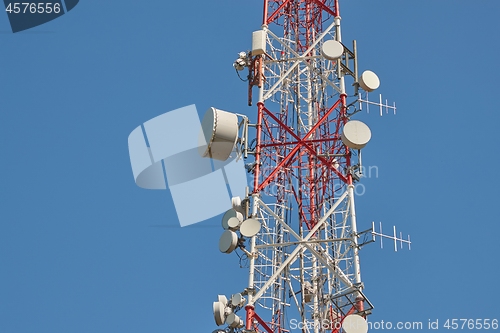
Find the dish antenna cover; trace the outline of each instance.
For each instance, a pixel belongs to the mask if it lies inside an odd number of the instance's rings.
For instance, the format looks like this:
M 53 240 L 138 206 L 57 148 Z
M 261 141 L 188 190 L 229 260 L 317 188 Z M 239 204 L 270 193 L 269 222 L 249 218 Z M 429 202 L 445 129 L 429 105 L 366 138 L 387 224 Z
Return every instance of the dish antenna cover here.
M 380 85 L 380 81 L 378 77 L 374 72 L 367 70 L 368 71 L 364 71 L 359 79 L 359 84 L 361 88 L 367 92 L 371 92 L 377 89 Z
M 230 228 L 229 221 L 230 219 L 235 218 L 239 221 L 238 224 L 243 220 L 243 215 L 235 210 L 234 209 L 230 209 L 223 215 L 222 222 L 222 227 L 226 230 L 228 230 Z
M 233 313 L 232 313 L 227 316 L 225 323 L 231 327 L 232 328 L 244 327 L 243 326 L 243 321 L 240 317 Z
M 221 252 L 226 253 L 230 253 L 236 248 L 238 241 L 238 237 L 236 233 L 230 230 L 226 230 L 222 235 L 219 242 L 219 248 Z
M 324 58 L 325 58 L 332 61 L 341 58 L 342 55 L 344 51 L 344 49 L 343 45 L 339 42 L 335 40 L 329 40 L 325 42 L 324 42 L 321 48 L 321 52 Z
M 341 139 L 346 146 L 352 149 L 360 149 L 364 148 L 371 138 L 371 132 L 368 126 L 362 122 L 357 120 L 351 120 L 344 125 L 343 131 L 341 135 Z
M 198 151 L 202 157 L 209 157 L 218 160 L 224 161 L 228 159 L 236 143 L 238 136 L 238 119 L 236 114 L 231 113 L 210 107 L 206 112 L 202 121 L 200 134 Z
M 235 306 L 243 306 L 247 300 L 239 293 L 236 294 L 232 295 L 231 300 L 232 305 Z
M 225 320 L 225 314 L 224 309 L 225 307 L 223 303 L 219 301 L 215 302 L 213 302 L 213 309 L 214 319 L 217 325 L 219 326 L 223 324 Z
M 241 223 L 240 230 L 240 232 L 243 236 L 248 237 L 252 237 L 256 235 L 260 230 L 261 228 L 261 224 L 258 220 L 254 219 L 247 219 Z
M 225 308 L 227 306 L 228 300 L 226 296 L 224 295 L 218 295 L 218 301 L 222 303 Z
M 241 220 L 236 217 L 233 217 L 228 220 L 228 224 L 229 230 L 231 230 L 236 231 L 239 227 L 241 223 Z
M 346 333 L 367 333 L 368 331 L 368 325 L 365 319 L 362 317 L 356 314 L 352 314 L 345 317 L 342 324 L 342 328 L 344 329 Z

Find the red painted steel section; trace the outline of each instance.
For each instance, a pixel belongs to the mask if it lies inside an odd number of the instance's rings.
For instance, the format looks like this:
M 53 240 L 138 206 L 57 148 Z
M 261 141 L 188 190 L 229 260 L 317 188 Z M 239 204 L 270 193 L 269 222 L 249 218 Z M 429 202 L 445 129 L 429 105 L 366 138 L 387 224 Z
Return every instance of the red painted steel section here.
M 346 317 L 354 313 L 356 309 L 356 308 L 354 305 L 346 314 L 343 318 L 342 317 L 341 323 L 342 324 L 345 318 Z M 336 333 L 340 331 L 341 327 L 341 326 L 340 324 L 340 327 L 336 328 L 337 329 L 332 330 L 332 333 Z
M 364 301 L 363 297 L 357 297 L 356 300 L 356 307 L 358 312 L 362 312 L 364 309 Z M 365 315 L 364 317 L 366 317 Z
M 256 143 L 255 160 L 254 185 L 254 193 L 256 192 L 255 189 L 259 188 L 258 187 L 258 184 L 260 172 L 261 152 L 261 144 L 262 128 L 263 112 L 264 104 L 260 102 L 258 104 L 258 116 L 256 128 Z
M 273 333 L 273 330 L 269 327 L 265 321 L 260 318 L 255 312 L 254 315 L 254 319 L 256 319 L 261 326 L 269 333 Z
M 282 11 L 285 6 L 291 2 L 291 0 L 285 0 L 265 21 L 265 24 L 268 24 L 272 22 L 278 17 L 282 15 L 283 15 L 283 13 Z M 267 1 L 266 2 L 267 4 Z
M 255 320 L 264 328 L 267 333 L 274 333 L 273 331 L 267 324 L 255 311 L 253 306 L 246 306 L 245 309 L 246 310 L 246 314 L 245 329 L 248 331 L 254 331 L 256 325 L 254 324 L 254 320 Z
M 280 146 L 285 146 L 296 145 L 300 143 L 300 141 L 289 141 L 291 142 L 287 142 L 272 144 L 262 144 L 261 146 L 262 148 L 266 148 Z M 335 134 L 334 135 L 332 138 L 318 139 L 310 140 L 306 140 L 303 142 L 310 143 L 318 143 L 330 141 L 337 141 L 341 137 Z
M 263 15 L 263 19 L 262 24 L 265 25 L 267 24 L 268 9 L 269 3 L 268 5 L 268 0 L 264 0 L 264 6 Z
M 316 151 L 308 145 L 306 139 L 310 137 L 318 128 L 341 103 L 342 101 L 345 106 L 345 95 L 343 101 L 339 99 L 308 132 L 303 139 L 299 138 L 289 127 L 284 124 L 271 112 L 264 107 L 263 103 L 258 102 L 259 108 L 259 119 L 261 116 L 262 110 L 299 142 L 276 167 L 264 181 L 260 185 L 256 186 L 254 185 L 254 193 L 259 192 L 271 182 L 282 167 L 286 165 L 287 161 L 297 153 L 302 146 L 309 150 L 310 154 L 316 156 L 322 163 L 333 171 L 343 182 L 348 182 L 348 179 L 332 166 L 332 163 L 324 158 L 318 155 Z M 257 147 L 256 155 L 259 156 L 261 151 L 259 143 Z M 260 136 L 259 129 L 262 123 L 258 121 L 258 137 Z M 258 178 L 257 169 L 256 171 L 256 179 Z
M 251 330 L 252 330 L 253 323 L 253 319 L 255 314 L 254 309 L 252 306 L 247 306 L 245 307 L 246 313 L 246 324 L 245 322 L 246 330 L 250 331 Z
M 325 5 L 324 2 L 323 2 L 319 0 L 314 0 L 315 3 L 322 9 L 326 12 L 333 16 L 333 17 L 337 16 L 336 12 L 335 12 Z

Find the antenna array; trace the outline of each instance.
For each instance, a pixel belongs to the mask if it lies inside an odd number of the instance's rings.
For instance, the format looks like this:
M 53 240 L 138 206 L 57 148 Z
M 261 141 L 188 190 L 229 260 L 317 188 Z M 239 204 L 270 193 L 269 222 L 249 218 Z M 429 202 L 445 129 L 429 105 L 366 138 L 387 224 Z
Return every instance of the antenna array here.
M 365 105 L 368 113 L 370 105 L 378 107 L 381 115 L 390 111 L 396 112 L 396 106 L 383 102 L 381 94 L 378 102 L 369 101 L 368 94 L 379 88 L 380 80 L 374 72 L 367 70 L 359 74 L 357 47 L 355 40 L 350 50 L 342 41 L 339 0 L 264 0 L 262 28 L 252 33 L 252 50 L 240 52 L 233 66 L 237 72 L 248 69 L 248 105 L 257 100 L 256 121 L 252 124 L 247 117 L 210 108 L 203 135 L 207 143 L 202 152 L 204 156 L 223 160 L 232 153 L 253 160 L 245 166 L 254 178 L 244 198 L 233 197 L 232 208 L 223 216 L 222 225 L 225 230 L 219 242 L 220 252 L 229 253 L 241 250 L 248 263 L 249 274 L 247 284 L 229 300 L 220 294 L 213 304 L 214 317 L 218 326 L 226 325 L 224 332 L 251 332 L 286 333 L 293 329 L 293 323 L 299 323 L 303 332 L 330 332 L 367 333 L 366 319 L 374 307 L 365 294 L 361 274 L 359 251 L 366 244 L 387 238 L 393 240 L 395 247 L 411 244 L 409 236 L 406 240 L 393 229 L 393 235 L 382 234 L 382 225 L 358 233 L 355 204 L 354 183 L 360 180 L 361 152 L 371 139 L 371 131 L 367 125 L 354 117 Z M 352 93 L 345 90 L 350 83 L 353 88 Z M 256 137 L 249 145 L 249 136 Z

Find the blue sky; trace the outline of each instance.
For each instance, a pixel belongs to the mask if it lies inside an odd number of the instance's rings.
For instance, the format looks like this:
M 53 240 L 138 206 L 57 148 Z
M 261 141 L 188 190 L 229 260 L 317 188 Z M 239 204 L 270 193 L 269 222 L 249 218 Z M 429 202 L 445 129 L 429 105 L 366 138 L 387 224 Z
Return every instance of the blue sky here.
M 1 62 L 0 101 L 0 333 L 49 332 L 211 332 L 215 328 L 210 307 L 218 294 L 241 292 L 247 282 L 247 270 L 239 268 L 237 256 L 218 253 L 219 217 L 207 221 L 198 227 L 179 228 L 169 191 L 145 191 L 134 184 L 127 148 L 127 136 L 138 125 L 162 113 L 194 103 L 202 114 L 210 105 L 255 117 L 255 108 L 246 106 L 246 85 L 239 81 L 231 65 L 239 51 L 249 48 L 251 33 L 261 25 L 262 1 L 106 1 L 85 0 L 66 15 L 37 28 L 12 35 L 6 15 L 0 15 Z M 380 0 L 345 0 L 341 1 L 343 41 L 358 40 L 360 69 L 373 69 L 381 78 L 380 94 L 398 105 L 398 114 L 379 117 L 375 111 L 358 117 L 372 128 L 372 142 L 364 149 L 363 162 L 379 171 L 363 181 L 367 192 L 357 199 L 358 229 L 370 228 L 371 221 L 382 221 L 387 231 L 393 225 L 413 238 L 412 251 L 393 252 L 388 241 L 383 250 L 373 243 L 361 251 L 361 266 L 366 295 L 375 306 L 371 321 L 444 321 L 448 318 L 499 318 L 497 308 L 500 246 L 496 237 L 500 230 L 497 214 L 500 182 L 497 176 L 500 119 L 497 103 L 500 42 L 496 31 L 500 2 L 492 0 L 469 1 L 461 0 L 412 1 Z

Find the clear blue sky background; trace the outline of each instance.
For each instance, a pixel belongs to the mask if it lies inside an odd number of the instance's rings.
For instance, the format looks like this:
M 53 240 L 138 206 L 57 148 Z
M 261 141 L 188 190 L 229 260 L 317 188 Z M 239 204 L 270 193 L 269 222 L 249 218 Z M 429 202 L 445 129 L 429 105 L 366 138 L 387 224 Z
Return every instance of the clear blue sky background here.
M 246 85 L 238 80 L 231 65 L 239 51 L 249 49 L 252 31 L 260 28 L 262 1 L 107 1 L 83 0 L 68 15 L 28 31 L 12 35 L 6 15 L 0 13 L 0 245 L 0 333 L 83 332 L 210 332 L 215 329 L 211 307 L 218 293 L 229 295 L 242 290 L 247 284 L 247 269 L 239 269 L 236 255 L 220 255 L 217 244 L 221 233 L 218 216 L 195 227 L 179 228 L 169 191 L 146 191 L 135 186 L 128 157 L 127 136 L 136 126 L 162 113 L 194 103 L 202 114 L 210 105 L 254 116 L 256 108 L 246 107 Z M 363 155 L 364 164 L 378 167 L 378 174 L 363 180 L 367 192 L 357 200 L 359 229 L 369 228 L 372 221 L 382 221 L 387 231 L 394 225 L 412 237 L 412 251 L 393 252 L 388 241 L 383 251 L 375 243 L 362 249 L 362 273 L 367 295 L 376 307 L 370 321 L 444 321 L 448 318 L 500 318 L 498 310 L 499 246 L 499 105 L 497 96 L 500 78 L 498 24 L 499 0 L 438 0 L 415 1 L 385 0 L 342 0 L 343 41 L 358 40 L 360 68 L 374 70 L 381 79 L 380 93 L 398 105 L 398 115 L 379 117 L 375 111 L 358 117 L 372 128 L 373 138 Z

